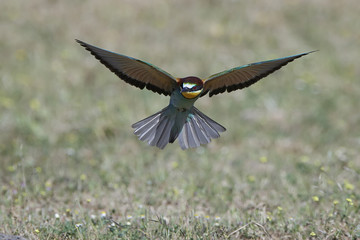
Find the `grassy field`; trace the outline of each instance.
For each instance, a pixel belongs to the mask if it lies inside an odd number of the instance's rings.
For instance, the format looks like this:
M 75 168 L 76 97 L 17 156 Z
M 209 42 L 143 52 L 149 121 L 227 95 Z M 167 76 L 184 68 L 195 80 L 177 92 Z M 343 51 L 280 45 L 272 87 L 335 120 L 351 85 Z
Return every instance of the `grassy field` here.
M 360 6 L 358 1 L 249 1 L 160 1 L 101 1 L 16 0 L 1 2 L 0 31 L 0 233 L 21 235 L 29 239 L 294 239 L 360 239 L 360 67 Z M 203 112 L 225 126 L 227 130 L 220 138 L 201 148 L 182 151 L 177 142 L 160 151 L 138 140 L 132 132 L 131 124 L 167 106 L 169 98 L 147 91 L 142 91 L 126 84 L 109 71 L 74 41 L 75 38 L 111 50 L 148 61 L 179 77 L 194 75 L 204 78 L 220 71 L 245 64 L 319 49 L 320 51 L 299 59 L 247 89 L 217 96 L 201 98 L 196 105 Z

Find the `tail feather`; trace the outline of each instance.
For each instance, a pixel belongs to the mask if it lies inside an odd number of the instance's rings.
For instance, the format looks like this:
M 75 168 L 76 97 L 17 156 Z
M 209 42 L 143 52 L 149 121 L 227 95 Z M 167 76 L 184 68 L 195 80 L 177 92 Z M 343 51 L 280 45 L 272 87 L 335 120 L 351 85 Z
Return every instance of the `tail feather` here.
M 148 117 L 133 124 L 132 123 L 132 128 L 136 128 L 136 130 L 139 128 L 143 127 L 148 123 L 157 118 L 161 115 L 160 114 L 164 109 Z
M 192 111 L 184 125 L 184 126 L 179 136 L 179 143 L 182 149 L 193 148 L 198 147 L 202 144 L 206 144 L 210 142 L 212 138 L 217 138 L 220 136 L 219 132 L 223 132 L 227 130 L 222 126 L 204 114 L 200 112 L 197 108 L 193 107 Z
M 169 143 L 172 143 L 177 139 L 180 132 L 177 128 L 173 127 L 173 129 L 171 131 L 170 136 Z
M 139 139 L 143 141 L 146 141 L 150 139 L 152 135 L 152 132 L 156 126 L 158 122 L 158 118 L 157 120 L 149 122 L 145 125 L 148 127 L 144 127 L 140 129 L 138 129 L 134 132 L 137 136 L 138 134 Z
M 150 145 L 155 146 L 156 146 L 162 149 L 169 143 L 169 139 L 171 130 L 173 124 L 170 118 L 167 117 L 162 115 L 160 118 L 161 119 L 154 132 L 153 137 L 149 143 Z
M 162 149 L 169 143 L 170 135 L 173 126 L 175 122 L 173 118 L 168 115 L 167 110 L 168 108 L 165 108 L 160 111 L 134 124 L 131 126 L 135 129 L 133 134 L 137 135 L 140 140 L 146 142 L 152 146 L 156 146 Z
M 221 131 L 225 131 L 225 128 L 218 124 L 214 121 L 205 115 L 200 112 L 199 110 L 194 107 L 194 115 L 199 124 L 199 126 L 203 129 L 205 133 L 208 137 L 209 139 L 214 138 L 218 138 L 220 135 L 218 131 L 223 132 Z
M 153 126 L 154 130 L 153 132 L 152 130 L 151 137 L 149 139 L 148 143 L 152 146 L 156 146 L 159 139 L 161 135 L 162 134 L 165 127 L 166 123 L 165 119 L 160 116 L 160 118 L 159 122 L 155 125 Z
M 204 114 L 196 108 L 194 106 L 194 112 L 197 114 L 208 123 L 211 127 L 219 132 L 223 132 L 226 131 L 226 128 L 216 122 Z
M 197 135 L 200 142 L 200 144 L 206 144 L 210 142 L 211 140 L 212 139 L 208 137 L 205 131 L 199 123 L 198 123 L 196 118 L 192 118 L 191 117 L 190 122 L 195 130 Z
M 171 124 L 168 122 L 167 122 L 165 127 L 156 145 L 161 149 L 165 148 L 165 147 L 169 142 L 169 138 L 171 130 Z
M 193 148 L 198 147 L 202 144 L 208 144 L 213 138 L 217 138 L 220 136 L 219 132 L 224 132 L 226 129 L 204 114 L 194 107 L 187 113 L 180 112 L 168 106 L 160 111 L 132 125 L 134 129 L 134 134 L 138 136 L 140 140 L 146 142 L 152 146 L 156 146 L 162 149 L 169 143 L 173 143 L 178 137 L 179 143 L 182 149 Z
M 154 138 L 154 134 L 157 128 L 157 124 L 159 123 L 159 120 L 155 121 L 153 121 L 148 124 L 147 123 L 148 128 L 144 128 L 140 129 L 144 132 L 142 132 L 139 131 L 140 136 L 139 134 L 138 136 L 141 141 L 147 141 L 150 145 L 151 140 Z M 137 134 L 136 132 L 135 134 Z
M 185 128 L 185 125 L 182 130 L 178 139 L 180 147 L 184 150 L 188 148 L 189 148 L 188 140 L 188 136 Z
M 160 119 L 161 111 L 158 112 L 132 125 L 133 128 L 135 128 L 134 134 L 138 136 L 140 140 L 145 141 L 151 140 L 152 134 L 156 128 L 157 125 Z
M 187 133 L 189 146 L 200 146 L 200 143 L 197 134 L 194 129 L 191 123 L 191 120 L 190 120 L 184 125 L 184 129 L 185 128 Z

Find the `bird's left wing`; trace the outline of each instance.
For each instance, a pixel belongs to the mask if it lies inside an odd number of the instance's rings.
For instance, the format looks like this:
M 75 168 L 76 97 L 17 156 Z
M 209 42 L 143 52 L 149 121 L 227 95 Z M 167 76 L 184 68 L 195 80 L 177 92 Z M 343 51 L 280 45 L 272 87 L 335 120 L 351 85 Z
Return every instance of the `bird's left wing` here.
M 146 88 L 155 92 L 166 95 L 171 95 L 171 93 L 176 86 L 177 82 L 175 78 L 168 73 L 153 65 L 143 61 L 134 58 L 108 51 L 86 43 L 79 40 L 76 40 L 80 45 L 86 48 L 93 55 L 103 64 L 109 69 L 126 82 L 141 89 Z
M 244 88 L 249 86 L 284 66 L 288 63 L 294 60 L 315 51 L 300 54 L 277 59 L 266 61 L 249 64 L 234 68 L 215 74 L 211 76 L 205 81 L 203 89 L 203 96 L 208 92 L 210 97 L 217 94 L 225 92 L 225 91 L 230 92 L 235 90 Z

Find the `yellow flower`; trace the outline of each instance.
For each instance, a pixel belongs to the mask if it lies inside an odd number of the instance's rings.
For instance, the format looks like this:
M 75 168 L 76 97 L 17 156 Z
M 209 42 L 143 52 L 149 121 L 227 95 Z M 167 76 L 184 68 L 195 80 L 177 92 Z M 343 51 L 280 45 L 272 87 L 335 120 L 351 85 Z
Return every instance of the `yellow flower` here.
M 346 200 L 348 203 L 348 204 L 352 206 L 353 204 L 353 202 L 351 198 L 346 198 Z
M 310 235 L 310 236 L 315 237 L 316 235 L 316 233 L 315 232 L 311 232 Z
M 173 189 L 173 193 L 176 198 L 179 194 L 179 191 L 175 186 Z
M 326 172 L 328 171 L 328 167 L 322 166 L 320 168 L 321 171 Z
M 35 99 L 33 99 L 29 102 L 31 103 L 29 104 L 31 109 L 35 111 L 39 110 L 40 108 L 40 104 L 39 100 Z
M 306 163 L 310 161 L 308 160 L 310 160 L 308 156 L 302 156 L 300 160 L 302 161 L 300 162 Z
M 103 211 L 100 213 L 100 217 L 102 218 L 106 218 L 106 213 L 107 212 Z
M 317 196 L 313 196 L 312 199 L 314 202 L 319 202 L 319 197 Z
M 248 181 L 252 183 L 253 181 L 254 183 L 256 179 L 255 176 L 251 175 L 248 176 Z
M 179 164 L 177 161 L 173 161 L 171 165 L 172 169 L 174 169 L 178 168 Z
M 333 186 L 335 185 L 335 182 L 332 180 L 328 179 L 327 182 L 328 185 Z
M 52 181 L 51 180 L 47 180 L 45 183 L 45 187 L 49 188 L 52 187 Z
M 80 177 L 81 182 L 82 181 L 86 181 L 87 177 L 86 174 L 81 174 Z
M 265 156 L 261 156 L 263 157 L 259 157 L 261 158 L 259 159 L 261 163 L 267 163 L 268 161 L 267 157 Z
M 15 165 L 11 165 L 7 167 L 7 171 L 12 172 L 16 171 L 17 166 Z
M 333 203 L 335 205 L 336 205 L 340 202 L 338 200 L 334 200 Z
M 345 189 L 350 190 L 354 190 L 354 185 L 350 183 L 346 180 L 345 179 L 344 184 Z

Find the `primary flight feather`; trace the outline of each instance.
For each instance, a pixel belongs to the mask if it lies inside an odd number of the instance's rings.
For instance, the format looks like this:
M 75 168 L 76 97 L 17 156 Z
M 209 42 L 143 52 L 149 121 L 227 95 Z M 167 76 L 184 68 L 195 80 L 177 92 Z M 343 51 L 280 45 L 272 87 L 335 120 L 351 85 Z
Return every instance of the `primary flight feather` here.
M 220 132 L 225 132 L 225 128 L 201 112 L 194 105 L 195 101 L 200 97 L 209 93 L 210 97 L 217 94 L 225 92 L 229 92 L 247 87 L 277 70 L 294 60 L 310 53 L 314 51 L 267 61 L 249 64 L 234 68 L 215 74 L 204 80 L 193 76 L 182 78 L 176 78 L 165 71 L 147 62 L 130 57 L 105 50 L 78 40 L 76 40 L 80 45 L 84 47 L 102 63 L 124 81 L 141 89 L 146 88 L 160 94 L 170 95 L 170 101 L 169 105 L 160 111 L 132 125 L 134 129 L 134 134 L 142 141 L 146 141 L 149 145 L 158 147 L 162 149 L 169 143 L 173 143 L 177 138 L 182 149 L 193 148 L 209 143 L 211 139 L 220 137 Z

